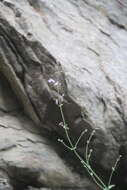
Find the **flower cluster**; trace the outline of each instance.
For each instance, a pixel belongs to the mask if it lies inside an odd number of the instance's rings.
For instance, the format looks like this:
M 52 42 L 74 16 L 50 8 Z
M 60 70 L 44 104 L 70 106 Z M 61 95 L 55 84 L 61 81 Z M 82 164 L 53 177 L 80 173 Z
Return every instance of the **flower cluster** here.
M 63 106 L 62 102 L 64 101 L 64 94 L 60 95 L 60 90 L 59 89 L 61 85 L 61 83 L 57 81 L 53 80 L 55 79 L 50 78 L 48 81 L 49 84 L 51 84 L 57 88 L 57 91 L 59 95 L 60 96 L 56 99 L 55 100 L 56 105 L 61 106 Z

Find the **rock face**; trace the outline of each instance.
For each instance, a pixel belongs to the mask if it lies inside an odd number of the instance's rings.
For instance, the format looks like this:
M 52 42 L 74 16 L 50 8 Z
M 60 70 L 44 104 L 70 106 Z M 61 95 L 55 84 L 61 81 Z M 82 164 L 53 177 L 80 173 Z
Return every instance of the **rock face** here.
M 67 164 L 59 157 L 55 149 L 55 143 L 53 147 L 53 142 L 44 137 L 44 134 L 40 132 L 30 119 L 27 118 L 22 111 L 20 106 L 16 106 L 15 95 L 10 90 L 8 98 L 6 91 L 6 96 L 0 96 L 1 102 L 1 106 L 0 117 L 0 178 L 0 190 L 12 190 L 11 184 L 16 190 L 23 189 L 28 186 L 43 187 L 53 187 L 57 188 L 64 187 L 92 187 L 93 185 L 88 178 L 81 178 L 79 174 L 77 174 L 71 170 Z M 9 86 L 5 81 L 5 77 L 0 77 L 4 80 L 0 80 L 1 89 L 6 89 L 5 87 Z M 12 101 L 9 106 L 8 108 L 8 103 L 11 97 Z M 9 182 L 7 182 L 10 178 L 11 185 L 9 187 Z M 2 88 L 3 84 L 6 85 Z
M 0 160 L 1 168 L 6 171 L 11 179 L 12 187 L 18 184 L 24 188 L 37 184 L 38 187 L 47 186 L 74 187 L 74 183 L 78 187 L 97 189 L 88 179 L 84 180 L 67 166 L 59 156 L 52 143 L 47 142 L 47 137 L 42 136 L 42 131 L 51 135 L 55 133 L 58 137 L 65 138 L 64 131 L 59 125 L 61 121 L 60 111 L 55 103 L 58 98 L 63 99 L 63 107 L 66 119 L 69 125 L 71 138 L 75 141 L 84 129 L 88 129 L 89 135 L 92 130 L 97 129 L 94 137 L 91 143 L 93 150 L 92 161 L 101 168 L 109 171 L 118 157 L 119 153 L 123 153 L 123 159 L 121 164 L 125 170 L 123 181 L 126 181 L 127 148 L 126 150 L 127 138 L 127 87 L 126 83 L 127 79 L 127 66 L 126 62 L 127 56 L 126 50 L 127 46 L 127 2 L 120 0 L 113 0 L 109 2 L 105 0 L 63 0 L 21 0 L 0 0 L 0 74 L 0 109 L 1 113 L 0 120 L 0 147 L 1 153 Z M 78 149 L 82 156 L 84 152 L 84 144 L 89 136 L 85 135 L 81 141 Z M 59 92 L 55 85 L 51 81 L 60 83 Z M 12 88 L 14 94 L 10 93 Z M 7 80 L 9 84 L 5 84 Z M 31 132 L 34 130 L 39 132 Z M 47 157 L 42 155 L 48 155 Z

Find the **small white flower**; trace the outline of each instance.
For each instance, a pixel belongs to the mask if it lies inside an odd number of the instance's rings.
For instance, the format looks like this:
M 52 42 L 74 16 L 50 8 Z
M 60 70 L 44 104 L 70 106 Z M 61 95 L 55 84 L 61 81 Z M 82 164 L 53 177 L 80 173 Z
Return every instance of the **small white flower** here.
M 60 83 L 59 82 L 54 80 L 55 79 L 50 78 L 48 81 L 48 83 L 50 83 L 54 85 L 55 86 L 60 86 Z
M 89 152 L 92 153 L 93 151 L 93 149 L 90 149 Z
M 58 143 L 59 142 L 63 143 L 64 142 L 63 139 L 58 139 Z
M 91 171 L 90 175 L 93 176 L 93 173 Z
M 58 86 L 59 84 L 58 80 L 57 82 L 54 83 L 54 86 Z
M 61 123 L 60 121 L 59 126 L 63 126 L 62 127 L 64 126 L 62 121 Z
M 55 80 L 51 78 L 48 80 L 48 83 L 52 83 L 55 84 Z
M 59 100 L 57 98 L 55 101 L 56 106 L 57 105 L 59 105 Z

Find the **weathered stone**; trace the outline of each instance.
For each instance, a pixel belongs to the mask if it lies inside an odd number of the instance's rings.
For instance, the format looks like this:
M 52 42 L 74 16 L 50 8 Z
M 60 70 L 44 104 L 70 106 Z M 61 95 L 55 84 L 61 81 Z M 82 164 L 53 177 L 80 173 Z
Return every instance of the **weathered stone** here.
M 0 170 L 0 190 L 13 190 L 13 189 L 10 183 L 9 176 L 8 177 L 7 173 L 3 172 L 5 171 Z
M 10 112 L 15 111 L 19 109 L 20 109 L 20 105 L 19 105 L 18 101 L 15 100 L 17 99 L 12 98 L 15 96 L 11 89 L 10 88 L 9 84 L 7 82 L 6 78 L 4 77 L 0 74 L 0 110 L 4 112 Z
M 124 150 L 123 155 L 125 155 L 124 162 L 126 164 L 127 156 L 126 144 L 127 142 L 127 97 L 127 66 L 126 62 L 127 56 L 126 49 L 127 45 L 127 1 L 113 0 L 109 2 L 104 0 L 100 1 L 86 0 L 39 0 L 35 2 L 35 0 L 24 0 L 20 1 L 14 0 L 5 0 L 0 2 L 0 72 L 4 74 L 28 116 L 40 127 L 44 130 L 48 130 L 51 133 L 55 131 L 59 136 L 65 137 L 63 129 L 58 126 L 61 121 L 61 116 L 55 100 L 59 98 L 64 94 L 64 111 L 66 119 L 69 125 L 72 138 L 75 141 L 83 130 L 87 128 L 89 132 L 82 140 L 79 146 L 80 154 L 84 153 L 84 143 L 93 129 L 98 129 L 90 145 L 94 150 L 92 158 L 94 162 L 104 169 L 110 170 L 116 160 L 121 149 Z M 10 153 L 13 155 L 18 147 L 13 147 L 13 137 L 9 143 L 1 142 L 0 150 L 7 149 L 11 143 Z M 56 86 L 48 82 L 51 79 L 61 84 L 59 91 Z M 84 120 L 81 116 L 81 111 L 84 116 Z M 13 156 L 11 162 L 15 159 Z M 54 179 L 52 183 L 56 184 Z M 21 152 L 18 153 L 22 157 Z
M 62 160 L 58 155 L 52 145 L 52 142 L 41 136 L 34 126 L 31 121 L 30 121 L 23 115 L 20 113 L 15 115 L 7 114 L 3 114 L 0 118 L 0 167 L 7 172 L 11 180 L 12 184 L 17 188 L 24 187 L 31 184 L 42 187 L 44 186 L 53 187 L 82 187 L 91 187 L 94 185 L 86 178 L 82 178 L 77 174 L 71 171 L 69 168 Z

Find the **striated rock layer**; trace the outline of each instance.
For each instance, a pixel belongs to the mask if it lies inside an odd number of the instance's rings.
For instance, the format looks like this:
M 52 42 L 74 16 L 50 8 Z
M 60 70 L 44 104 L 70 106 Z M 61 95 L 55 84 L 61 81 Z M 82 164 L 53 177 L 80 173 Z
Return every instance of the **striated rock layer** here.
M 85 143 L 89 135 L 93 130 L 97 130 L 93 139 L 92 138 L 91 146 L 93 150 L 92 160 L 98 171 L 110 171 L 120 153 L 124 155 L 121 161 L 122 173 L 122 184 L 127 181 L 127 120 L 127 66 L 126 62 L 127 56 L 127 21 L 126 17 L 127 13 L 127 1 L 113 0 L 108 2 L 105 0 L 47 0 L 1 0 L 0 3 L 0 137 L 0 164 L 1 172 L 5 172 L 4 177 L 7 181 L 8 187 L 17 188 L 27 188 L 27 186 L 44 187 L 80 187 L 96 189 L 96 186 L 85 176 L 80 176 L 78 172 L 73 171 L 75 167 L 73 163 L 72 170 L 63 160 L 59 155 L 59 151 L 55 150 L 55 146 L 59 149 L 60 144 L 54 145 L 53 140 L 49 139 L 46 134 L 62 138 L 66 138 L 63 129 L 58 125 L 61 121 L 61 116 L 58 108 L 55 102 L 59 98 L 63 98 L 63 107 L 66 119 L 70 128 L 70 135 L 75 142 L 83 130 L 88 129 L 88 134 L 82 138 L 78 148 L 81 155 L 84 155 Z M 59 82 L 60 86 L 59 93 L 56 85 L 55 87 L 51 81 Z

